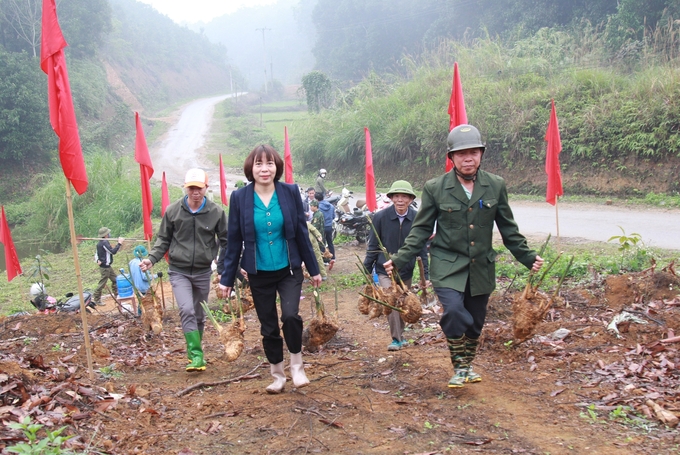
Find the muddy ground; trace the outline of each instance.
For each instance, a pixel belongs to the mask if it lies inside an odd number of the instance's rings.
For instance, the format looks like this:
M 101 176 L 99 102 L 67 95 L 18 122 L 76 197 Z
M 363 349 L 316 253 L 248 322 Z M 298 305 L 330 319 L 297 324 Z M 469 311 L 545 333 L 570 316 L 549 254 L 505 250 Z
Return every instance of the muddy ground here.
M 651 270 L 640 274 L 611 277 L 562 289 L 563 299 L 550 311 L 532 339 L 521 344 L 512 343 L 511 293 L 503 291 L 509 283 L 501 282 L 491 301 L 480 351 L 474 365 L 484 381 L 457 389 L 446 388 L 452 369 L 444 339 L 437 325 L 437 306 L 427 309 L 420 321 L 407 327 L 410 345 L 399 352 L 388 352 L 389 334 L 385 317 L 371 320 L 357 311 L 357 287 L 338 292 L 339 333 L 321 350 L 303 355 L 311 385 L 297 390 L 289 379 L 283 394 L 267 395 L 264 388 L 271 382 L 259 335 L 259 325 L 253 311 L 246 314 L 245 352 L 234 362 L 226 362 L 215 328 L 209 327 L 203 341 L 209 368 L 204 373 L 185 373 L 185 345 L 169 287 L 165 290 L 166 310 L 162 332 L 156 336 L 142 328 L 140 320 L 120 315 L 111 301 L 88 318 L 92 339 L 95 380 L 89 380 L 80 315 L 31 315 L 3 319 L 0 337 L 0 448 L 18 443 L 22 435 L 6 426 L 27 416 L 54 429 L 65 425 L 74 450 L 114 454 L 291 454 L 314 453 L 345 454 L 450 454 L 454 453 L 525 454 L 662 454 L 679 452 L 680 440 L 673 419 L 680 414 L 677 392 L 680 378 L 678 344 L 672 340 L 680 323 L 680 298 L 676 297 L 679 284 L 672 271 Z M 356 253 L 363 256 L 363 245 L 338 246 L 338 260 L 322 295 L 327 308 L 334 308 L 333 284 L 344 282 L 356 269 Z M 619 326 L 620 339 L 606 327 L 625 307 L 642 322 L 623 321 Z M 305 288 L 300 310 L 306 322 L 311 319 L 311 289 Z M 562 341 L 550 338 L 560 327 L 570 332 Z

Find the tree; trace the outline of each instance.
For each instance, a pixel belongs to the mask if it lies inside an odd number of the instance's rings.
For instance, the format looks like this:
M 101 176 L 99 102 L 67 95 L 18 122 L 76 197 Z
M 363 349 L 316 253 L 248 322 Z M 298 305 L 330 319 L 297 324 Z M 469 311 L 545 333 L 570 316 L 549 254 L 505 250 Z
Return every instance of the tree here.
M 302 87 L 305 93 L 307 102 L 308 110 L 311 113 L 319 113 L 321 109 L 329 107 L 331 103 L 331 90 L 332 86 L 331 81 L 326 74 L 319 71 L 312 71 L 302 77 Z
M 2 20 L 0 27 L 5 45 L 8 50 L 17 51 L 26 50 L 31 52 L 34 58 L 37 56 L 41 38 L 42 0 L 0 0 L 0 20 Z
M 0 49 L 0 162 L 7 160 L 16 162 L 31 159 L 44 158 L 52 147 L 56 147 L 56 137 L 51 130 L 47 102 L 47 92 L 43 74 L 33 58 L 25 52 L 21 53 L 8 53 Z
M 58 5 L 59 18 L 65 38 L 69 44 L 68 51 L 73 56 L 80 58 L 94 56 L 96 52 L 102 45 L 107 35 L 112 29 L 111 21 L 112 15 L 111 6 L 107 0 L 62 0 Z

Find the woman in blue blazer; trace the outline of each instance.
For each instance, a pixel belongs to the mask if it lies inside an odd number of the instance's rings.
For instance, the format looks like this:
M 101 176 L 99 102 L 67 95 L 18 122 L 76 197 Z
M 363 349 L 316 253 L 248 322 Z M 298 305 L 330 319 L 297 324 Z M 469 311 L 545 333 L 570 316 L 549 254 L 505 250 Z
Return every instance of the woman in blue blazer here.
M 247 179 L 253 183 L 231 193 L 228 221 L 228 242 L 220 284 L 221 295 L 226 298 L 231 292 L 239 265 L 246 274 L 251 288 L 256 311 L 261 324 L 261 332 L 264 350 L 269 362 L 274 382 L 266 388 L 268 393 L 281 393 L 285 385 L 283 342 L 284 338 L 290 354 L 290 369 L 293 382 L 297 388 L 310 384 L 305 374 L 302 358 L 302 341 L 303 321 L 299 314 L 299 304 L 303 275 L 301 267 L 304 262 L 315 287 L 319 286 L 322 280 L 307 230 L 306 218 L 297 184 L 282 184 L 279 180 L 284 170 L 284 162 L 274 148 L 268 145 L 259 145 L 249 154 L 244 163 L 244 173 Z M 277 292 L 280 298 L 283 339 L 280 334 L 276 301 Z

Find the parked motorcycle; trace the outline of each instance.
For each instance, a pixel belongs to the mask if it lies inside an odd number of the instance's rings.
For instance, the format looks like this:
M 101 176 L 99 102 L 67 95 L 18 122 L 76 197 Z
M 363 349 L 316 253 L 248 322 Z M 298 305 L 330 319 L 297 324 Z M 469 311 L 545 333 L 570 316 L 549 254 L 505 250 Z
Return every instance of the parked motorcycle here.
M 60 312 L 67 313 L 75 313 L 80 311 L 80 297 L 69 292 L 62 298 L 58 300 L 51 296 L 41 293 L 31 296 L 33 297 L 30 301 L 33 306 L 41 312 L 47 314 Z M 92 299 L 92 293 L 88 291 L 82 291 L 87 312 L 91 308 L 96 308 L 96 306 Z
M 353 212 L 349 213 L 342 212 L 338 208 L 336 211 L 336 219 L 333 223 L 333 238 L 335 239 L 336 235 L 340 234 L 356 238 L 359 243 L 364 243 L 367 241 L 371 228 L 369 224 L 369 217 L 373 215 L 370 212 L 355 208 Z

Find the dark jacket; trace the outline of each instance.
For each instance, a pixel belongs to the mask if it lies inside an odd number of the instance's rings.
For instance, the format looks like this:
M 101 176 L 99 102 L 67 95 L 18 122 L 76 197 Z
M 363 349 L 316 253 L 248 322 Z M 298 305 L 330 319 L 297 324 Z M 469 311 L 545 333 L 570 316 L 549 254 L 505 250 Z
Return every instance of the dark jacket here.
M 496 253 L 492 246 L 492 235 L 495 222 L 504 244 L 517 260 L 528 268 L 533 266 L 537 253 L 529 248 L 525 237 L 521 235 L 510 208 L 504 180 L 499 176 L 480 170 L 475 183 L 472 197 L 468 200 L 454 172 L 450 172 L 427 182 L 423 190 L 421 206 L 403 247 L 392 258 L 394 265 L 399 269 L 407 265 L 414 256 L 419 253 L 431 235 L 436 221 L 437 232 L 430 246 L 430 278 L 434 287 L 447 287 L 464 293 L 468 277 L 472 296 L 490 294 L 495 288 L 495 263 Z
M 113 261 L 113 257 L 118 251 L 122 244 L 117 243 L 115 247 L 111 247 L 109 241 L 105 239 L 99 241 L 96 248 L 97 260 L 101 268 L 106 268 L 110 267 Z
M 208 199 L 200 212 L 192 213 L 187 206 L 184 197 L 169 206 L 163 216 L 154 246 L 149 254 L 149 260 L 154 264 L 160 260 L 167 251 L 169 255 L 169 270 L 178 272 L 188 275 L 195 275 L 205 273 L 211 270 L 212 261 L 217 256 L 219 248 L 227 248 L 227 219 L 223 209 Z
M 402 223 L 400 223 L 395 207 L 392 205 L 374 214 L 372 221 L 380 240 L 390 255 L 396 253 L 403 244 L 410 231 L 417 212 L 410 206 Z M 382 264 L 387 261 L 379 246 L 378 239 L 372 229 L 369 236 L 366 256 L 363 262 L 364 266 L 369 273 L 371 273 L 374 265 L 378 274 L 387 275 Z M 412 278 L 416 260 L 414 256 L 406 265 L 399 268 L 398 271 L 401 278 L 405 281 Z M 418 255 L 422 258 L 425 274 L 425 279 L 429 279 L 427 248 L 424 246 Z
M 228 243 L 225 257 L 221 282 L 224 286 L 233 287 L 235 277 L 239 264 L 249 274 L 257 274 L 255 229 L 254 222 L 254 185 L 249 185 L 232 193 L 230 198 L 228 224 Z M 314 276 L 320 274 L 319 269 L 309 237 L 306 221 L 306 217 L 302 207 L 298 186 L 275 181 L 275 189 L 284 218 L 284 237 L 288 245 L 289 265 L 291 269 L 300 268 L 303 261 L 310 275 Z
M 331 204 L 325 200 L 321 200 L 323 201 L 319 201 L 319 211 L 323 212 L 324 218 L 324 228 L 331 228 L 335 215 L 335 210 L 332 204 Z

